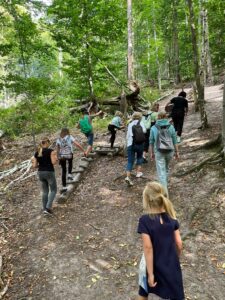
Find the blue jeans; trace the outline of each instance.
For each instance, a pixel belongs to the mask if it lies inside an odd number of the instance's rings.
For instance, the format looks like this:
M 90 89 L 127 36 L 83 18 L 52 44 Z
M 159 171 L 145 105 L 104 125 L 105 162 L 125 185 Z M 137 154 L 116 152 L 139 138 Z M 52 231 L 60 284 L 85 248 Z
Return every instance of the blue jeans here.
M 168 194 L 167 184 L 169 171 L 169 164 L 173 157 L 174 153 L 174 151 L 164 152 L 164 153 L 157 151 L 155 153 L 155 157 L 157 173 L 159 181 L 165 188 Z
M 128 160 L 127 166 L 126 170 L 128 171 L 132 171 L 133 165 L 135 161 L 135 154 L 136 156 L 136 165 L 142 165 L 143 161 L 143 156 L 144 144 L 135 144 L 133 145 L 132 145 L 127 148 Z
M 43 209 L 51 209 L 53 201 L 55 197 L 57 191 L 57 187 L 55 175 L 55 172 L 51 171 L 39 171 L 38 174 L 40 182 L 41 180 L 42 190 L 42 197 Z M 49 194 L 49 190 L 50 188 L 50 192 Z
M 93 132 L 92 132 L 85 134 L 87 138 L 88 144 L 89 146 L 93 146 L 94 135 Z

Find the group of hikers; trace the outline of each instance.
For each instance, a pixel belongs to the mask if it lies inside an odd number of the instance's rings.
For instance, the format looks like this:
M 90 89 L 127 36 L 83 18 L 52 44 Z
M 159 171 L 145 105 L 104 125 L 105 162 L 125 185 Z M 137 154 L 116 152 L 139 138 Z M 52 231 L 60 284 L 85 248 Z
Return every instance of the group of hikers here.
M 168 179 L 169 163 L 173 157 L 179 158 L 178 144 L 180 143 L 181 139 L 184 118 L 188 111 L 188 102 L 186 99 L 186 94 L 183 90 L 167 104 L 164 111 L 159 111 L 159 105 L 155 103 L 150 111 L 138 112 L 134 112 L 127 127 L 126 143 L 127 149 L 126 183 L 132 187 L 131 173 L 136 159 L 136 177 L 143 177 L 142 164 L 148 162 L 148 152 L 151 160 L 155 159 L 158 181 L 148 182 L 143 193 L 143 201 L 144 215 L 139 219 L 138 230 L 142 237 L 143 243 L 143 256 L 140 264 L 139 279 L 139 293 L 138 300 L 147 300 L 149 292 L 155 294 L 163 299 L 178 300 L 184 300 L 184 294 L 181 270 L 179 261 L 179 257 L 182 247 L 182 243 L 179 230 L 179 226 L 173 205 L 169 199 L 167 183 Z M 32 159 L 33 166 L 38 168 L 38 174 L 42 187 L 42 193 L 43 213 L 46 215 L 53 215 L 52 204 L 57 192 L 56 180 L 54 170 L 54 166 L 59 160 L 62 170 L 62 193 L 67 190 L 67 182 L 73 180 L 72 172 L 73 156 L 73 146 L 76 146 L 87 158 L 92 150 L 94 138 L 92 122 L 93 117 L 99 116 L 100 112 L 91 115 L 88 110 L 84 109 L 78 125 L 82 133 L 86 136 L 88 145 L 86 149 L 72 136 L 67 128 L 62 129 L 59 137 L 56 142 L 56 150 L 50 149 L 50 140 L 46 138 L 42 140 Z M 113 149 L 116 136 L 116 131 L 126 127 L 123 121 L 123 114 L 118 110 L 108 126 L 108 130 L 110 134 L 110 145 Z

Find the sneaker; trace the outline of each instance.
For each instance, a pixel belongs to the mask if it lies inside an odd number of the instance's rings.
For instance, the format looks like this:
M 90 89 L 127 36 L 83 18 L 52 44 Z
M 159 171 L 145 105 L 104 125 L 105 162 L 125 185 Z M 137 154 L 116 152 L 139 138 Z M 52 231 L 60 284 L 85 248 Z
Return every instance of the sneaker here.
M 125 181 L 129 186 L 133 186 L 133 182 L 131 181 L 130 177 L 126 177 L 125 180 Z
M 68 174 L 68 175 L 67 179 L 70 180 L 74 180 L 74 178 L 72 174 Z
M 52 216 L 53 215 L 53 211 L 51 209 L 47 209 L 47 207 L 43 212 L 44 215 L 48 216 Z
M 179 136 L 177 136 L 177 143 L 180 143 L 181 141 L 181 137 Z
M 65 193 L 67 191 L 67 187 L 63 187 L 60 192 L 63 193 Z
M 143 176 L 143 173 L 141 172 L 137 172 L 136 177 L 139 178 Z

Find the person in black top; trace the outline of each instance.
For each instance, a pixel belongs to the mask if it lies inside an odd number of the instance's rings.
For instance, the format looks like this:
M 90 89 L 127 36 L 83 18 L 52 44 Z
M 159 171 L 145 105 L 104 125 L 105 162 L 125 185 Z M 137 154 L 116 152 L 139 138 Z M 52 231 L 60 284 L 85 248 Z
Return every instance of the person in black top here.
M 177 95 L 179 96 L 172 98 L 170 102 L 166 105 L 168 106 L 171 104 L 173 105 L 171 115 L 175 129 L 177 133 L 177 141 L 180 142 L 181 137 L 182 133 L 184 118 L 187 114 L 188 110 L 188 102 L 186 98 L 186 92 L 182 91 Z
M 54 150 L 49 148 L 50 144 L 50 142 L 48 138 L 46 138 L 41 141 L 37 151 L 31 159 L 33 167 L 37 167 L 38 168 L 38 172 L 39 180 L 41 181 L 42 189 L 42 193 L 43 213 L 46 215 L 52 215 L 52 204 L 54 199 L 56 195 L 57 189 L 56 179 L 54 169 L 54 164 L 56 164 L 57 160 L 57 154 Z

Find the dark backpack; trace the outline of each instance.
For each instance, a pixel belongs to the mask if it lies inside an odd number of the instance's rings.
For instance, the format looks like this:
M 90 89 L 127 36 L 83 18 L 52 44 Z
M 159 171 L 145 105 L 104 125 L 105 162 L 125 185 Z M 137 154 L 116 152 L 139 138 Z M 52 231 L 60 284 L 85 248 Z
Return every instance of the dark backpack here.
M 172 125 L 167 125 L 163 126 L 155 125 L 158 130 L 156 141 L 156 149 L 160 152 L 168 152 L 174 150 L 174 146 L 171 134 L 169 131 L 169 127 Z
M 145 134 L 144 134 L 142 126 L 140 124 L 141 120 L 140 122 L 139 120 L 137 124 L 132 126 L 133 140 L 133 144 L 141 144 L 145 142 Z

